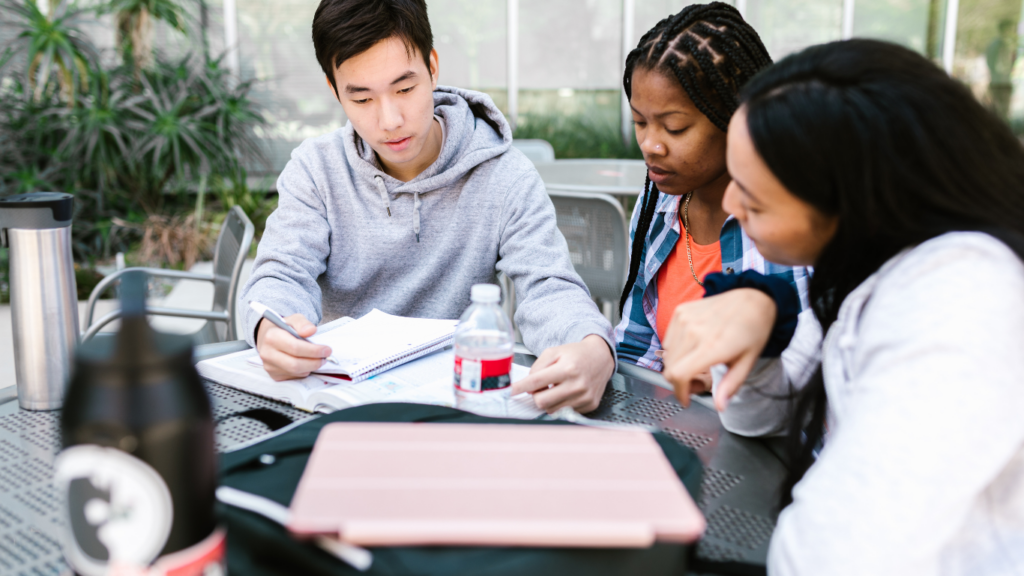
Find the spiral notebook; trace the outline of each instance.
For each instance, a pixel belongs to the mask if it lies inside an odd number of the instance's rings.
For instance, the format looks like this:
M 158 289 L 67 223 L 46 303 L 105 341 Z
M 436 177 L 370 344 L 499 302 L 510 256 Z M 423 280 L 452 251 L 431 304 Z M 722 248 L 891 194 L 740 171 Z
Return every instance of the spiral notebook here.
M 347 318 L 332 322 L 328 331 L 322 329 L 308 339 L 314 343 L 329 346 L 332 350 L 332 360 L 313 373 L 321 375 L 343 376 L 355 383 L 451 345 L 458 320 L 443 320 L 401 317 L 387 314 L 377 309 L 373 310 L 355 321 Z M 257 354 L 248 359 L 254 365 L 263 365 Z

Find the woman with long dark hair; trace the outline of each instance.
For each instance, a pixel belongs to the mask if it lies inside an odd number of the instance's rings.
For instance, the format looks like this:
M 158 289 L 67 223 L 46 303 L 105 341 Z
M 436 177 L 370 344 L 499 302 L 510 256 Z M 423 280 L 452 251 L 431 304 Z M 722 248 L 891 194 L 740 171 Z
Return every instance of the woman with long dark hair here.
M 886 42 L 855 40 L 812 47 L 783 60 L 747 83 L 729 129 L 727 163 L 733 179 L 723 201 L 766 259 L 785 264 L 815 266 L 810 285 L 811 310 L 800 314 L 782 358 L 759 358 L 766 343 L 788 324 L 775 292 L 754 279 L 744 284 L 711 277 L 714 296 L 678 308 L 665 342 L 665 375 L 686 398 L 691 377 L 715 365 L 714 395 L 726 428 L 744 435 L 789 434 L 791 471 L 769 556 L 770 574 L 1024 574 L 1024 262 L 1024 149 L 1008 128 L 975 100 L 967 89 L 917 53 Z

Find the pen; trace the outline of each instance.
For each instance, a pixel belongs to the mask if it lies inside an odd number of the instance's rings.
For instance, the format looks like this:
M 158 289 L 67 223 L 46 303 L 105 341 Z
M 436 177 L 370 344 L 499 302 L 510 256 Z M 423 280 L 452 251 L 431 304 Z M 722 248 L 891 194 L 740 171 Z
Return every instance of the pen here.
M 268 320 L 278 327 L 284 330 L 294 337 L 303 341 L 312 343 L 307 339 L 299 335 L 296 330 L 287 323 L 278 313 L 267 306 L 256 301 L 250 301 L 250 307 L 264 318 Z M 326 358 L 340 365 L 340 362 L 332 355 Z

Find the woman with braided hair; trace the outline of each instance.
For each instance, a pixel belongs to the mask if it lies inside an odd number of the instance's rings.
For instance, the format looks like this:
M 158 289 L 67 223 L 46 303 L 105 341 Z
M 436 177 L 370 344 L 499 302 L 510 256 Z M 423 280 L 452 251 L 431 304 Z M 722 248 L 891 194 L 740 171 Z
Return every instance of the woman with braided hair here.
M 661 371 L 661 343 L 674 310 L 678 305 L 704 296 L 704 277 L 711 272 L 739 273 L 751 269 L 762 274 L 780 277 L 796 287 L 805 307 L 807 276 L 805 269 L 773 264 L 762 258 L 736 221 L 722 209 L 722 196 L 731 180 L 726 167 L 726 130 L 737 105 L 737 95 L 742 85 L 772 61 L 757 34 L 734 7 L 718 2 L 690 6 L 656 24 L 627 56 L 623 86 L 631 105 L 637 140 L 649 169 L 643 197 L 635 206 L 631 224 L 632 246 L 628 278 L 620 302 L 621 321 L 615 333 L 618 360 Z M 710 386 L 710 376 L 703 373 L 693 389 L 699 392 Z

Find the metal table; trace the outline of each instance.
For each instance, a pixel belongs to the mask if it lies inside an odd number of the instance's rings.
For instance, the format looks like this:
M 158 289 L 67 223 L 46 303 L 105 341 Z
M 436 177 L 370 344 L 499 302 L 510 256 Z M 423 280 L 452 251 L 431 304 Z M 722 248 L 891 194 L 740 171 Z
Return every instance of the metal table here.
M 570 159 L 544 163 L 538 163 L 536 167 L 547 188 L 556 190 L 631 196 L 638 196 L 642 191 L 647 171 L 645 163 L 641 160 L 597 159 Z
M 642 194 L 647 170 L 645 163 L 641 160 L 603 159 L 570 159 L 536 164 L 537 169 L 547 189 L 561 194 L 584 193 L 592 194 L 596 193 L 612 195 L 620 202 L 628 217 L 631 212 L 638 196 Z
M 716 412 L 699 401 L 685 411 L 676 401 L 659 374 L 631 366 L 623 366 L 611 381 L 599 408 L 589 416 L 603 421 L 655 425 L 680 442 L 694 449 L 706 467 L 700 505 L 708 520 L 708 531 L 696 550 L 699 559 L 743 561 L 763 564 L 776 516 L 773 508 L 785 469 L 780 459 L 762 442 L 736 436 L 723 430 Z M 32 412 L 19 409 L 12 387 L 0 390 L 0 575 L 41 576 L 69 573 L 60 552 L 59 535 L 62 522 L 58 497 L 52 484 L 53 461 L 60 448 L 59 412 Z M 317 417 L 282 404 L 206 381 L 216 420 L 253 408 L 270 408 L 299 421 Z M 216 448 L 220 453 L 270 432 L 262 423 L 246 418 L 227 418 L 216 427 Z M 226 343 L 197 347 L 197 360 L 241 349 L 237 343 Z M 530 359 L 517 354 L 517 362 L 529 363 Z

